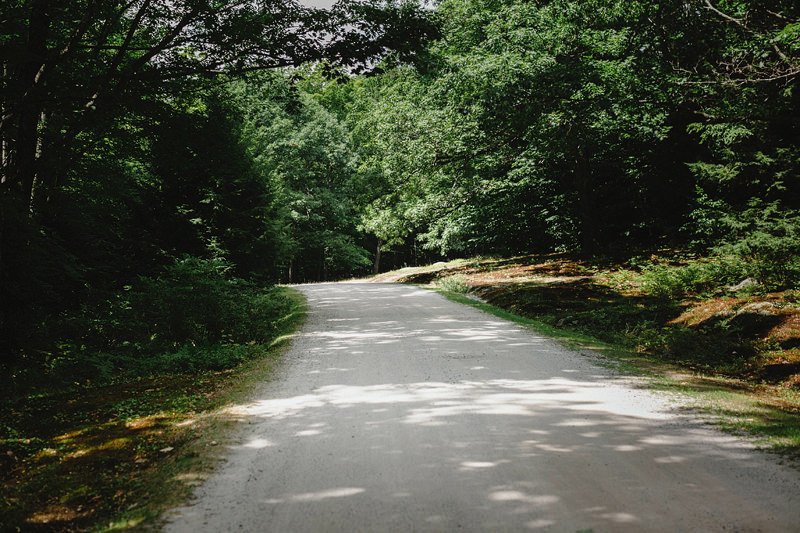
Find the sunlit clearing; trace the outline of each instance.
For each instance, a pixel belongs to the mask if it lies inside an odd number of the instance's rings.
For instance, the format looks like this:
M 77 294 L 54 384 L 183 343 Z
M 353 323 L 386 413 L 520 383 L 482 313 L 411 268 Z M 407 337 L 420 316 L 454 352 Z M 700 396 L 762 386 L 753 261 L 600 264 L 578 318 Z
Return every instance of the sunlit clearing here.
M 135 528 L 143 522 L 144 518 L 142 517 L 136 517 L 138 518 L 127 519 L 121 520 L 110 524 L 104 529 L 107 531 L 117 531 Z
M 54 457 L 58 455 L 57 450 L 52 448 L 44 448 L 39 451 L 34 455 L 34 460 L 38 460 L 42 459 L 46 457 Z
M 172 478 L 183 483 L 189 486 L 200 486 L 208 478 L 205 475 L 197 473 L 184 473 L 176 475 Z
M 153 427 L 155 423 L 155 419 L 152 417 L 144 417 L 140 418 L 137 418 L 126 422 L 125 425 L 127 428 L 134 429 L 144 429 L 148 428 Z
M 641 521 L 636 517 L 628 513 L 617 512 L 615 513 L 607 513 L 600 515 L 601 517 L 617 523 L 632 523 Z
M 538 519 L 526 523 L 526 527 L 530 529 L 534 529 L 549 528 L 555 524 L 554 520 Z
M 465 461 L 459 464 L 461 465 L 460 471 L 466 471 L 481 470 L 494 467 L 498 465 L 508 463 L 508 460 L 501 460 L 496 462 L 476 461 Z
M 322 432 L 318 430 L 311 429 L 309 430 L 305 430 L 296 432 L 294 436 L 313 436 L 321 434 Z
M 65 507 L 54 507 L 45 511 L 36 513 L 30 516 L 25 522 L 36 524 L 45 524 L 57 521 L 68 521 L 76 519 L 79 515 L 75 510 Z
M 514 490 L 501 490 L 493 492 L 488 496 L 491 501 L 503 502 L 507 501 L 512 502 L 520 502 L 538 505 L 548 505 L 556 503 L 561 499 L 554 495 L 528 495 L 522 492 Z
M 660 457 L 654 459 L 655 462 L 662 464 L 672 464 L 685 462 L 687 460 L 685 457 L 677 456 L 666 456 Z

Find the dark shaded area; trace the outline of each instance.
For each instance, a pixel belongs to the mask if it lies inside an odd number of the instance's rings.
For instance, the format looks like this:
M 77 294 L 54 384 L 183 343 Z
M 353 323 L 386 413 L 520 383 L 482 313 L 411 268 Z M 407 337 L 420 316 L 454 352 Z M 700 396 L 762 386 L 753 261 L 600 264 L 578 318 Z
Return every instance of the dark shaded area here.
M 189 466 L 198 467 L 198 445 L 213 420 L 206 415 L 230 399 L 230 393 L 250 378 L 242 372 L 263 372 L 281 341 L 274 337 L 295 332 L 304 314 L 298 300 L 294 298 L 291 311 L 266 325 L 275 328 L 271 342 L 248 345 L 247 353 L 230 352 L 231 347 L 217 346 L 176 360 L 165 355 L 162 361 L 138 361 L 139 367 L 129 364 L 126 369 L 139 375 L 121 374 L 114 382 L 99 385 L 95 379 L 87 384 L 41 390 L 24 396 L 6 397 L 11 391 L 3 390 L 0 402 L 0 529 L 31 531 L 81 531 L 104 525 L 127 514 L 133 521 L 125 527 L 134 527 L 145 518 L 162 509 L 165 503 L 186 487 L 178 478 Z M 247 359 L 258 361 L 250 365 L 240 365 Z

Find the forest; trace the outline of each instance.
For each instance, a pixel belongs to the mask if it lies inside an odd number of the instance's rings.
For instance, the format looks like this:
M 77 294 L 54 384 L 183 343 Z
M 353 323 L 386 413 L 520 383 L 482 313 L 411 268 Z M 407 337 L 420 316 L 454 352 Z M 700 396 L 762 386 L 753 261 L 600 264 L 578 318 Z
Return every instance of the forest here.
M 176 472 L 217 444 L 208 412 L 269 373 L 274 356 L 303 319 L 303 299 L 286 285 L 380 275 L 407 266 L 405 282 L 434 283 L 452 295 L 470 291 L 506 310 L 543 320 L 552 335 L 586 335 L 695 370 L 760 383 L 784 380 L 774 402 L 738 412 L 739 429 L 757 426 L 787 449 L 798 451 L 800 356 L 800 3 L 792 0 L 340 0 L 336 3 L 292 0 L 6 0 L 0 3 L 0 476 L 0 530 L 9 524 L 29 530 L 87 530 L 106 520 L 110 531 L 145 524 L 179 496 Z M 530 271 L 560 283 L 531 283 Z
M 185 368 L 225 367 L 243 357 L 243 346 L 270 339 L 285 302 L 274 284 L 341 279 L 456 257 L 560 252 L 577 257 L 643 257 L 660 250 L 679 250 L 702 258 L 686 283 L 733 284 L 748 278 L 770 291 L 798 289 L 800 278 L 800 5 L 791 0 L 540 0 L 342 1 L 326 11 L 293 1 L 13 0 L 0 7 L 2 177 L 0 187 L 0 355 L 5 391 L 23 391 L 34 385 L 106 380 L 122 374 Z M 209 347 L 225 348 L 208 358 Z

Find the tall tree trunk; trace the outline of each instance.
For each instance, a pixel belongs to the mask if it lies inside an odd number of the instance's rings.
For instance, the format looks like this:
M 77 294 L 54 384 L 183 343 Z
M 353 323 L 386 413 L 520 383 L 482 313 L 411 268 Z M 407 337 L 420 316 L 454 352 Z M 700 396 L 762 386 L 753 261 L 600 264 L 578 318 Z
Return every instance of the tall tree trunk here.
M 50 20 L 47 11 L 48 0 L 36 0 L 32 2 L 28 30 L 25 54 L 26 60 L 20 66 L 15 80 L 10 80 L 18 91 L 17 102 L 10 102 L 11 107 L 16 104 L 16 110 L 11 111 L 16 117 L 16 138 L 11 156 L 14 176 L 25 198 L 31 201 L 36 172 L 37 160 L 37 150 L 40 146 L 40 124 L 43 114 L 43 103 L 40 79 L 47 56 L 47 40 L 50 24 Z
M 5 243 L 6 207 L 6 202 L 5 191 L 0 188 L 0 296 L 4 296 L 6 291 L 5 282 L 5 267 L 4 263 L 5 257 Z M 0 301 L 0 360 L 3 359 L 2 353 L 8 353 L 10 346 L 6 345 L 9 337 L 7 333 L 7 319 L 6 315 L 8 304 Z
M 378 238 L 376 249 L 374 262 L 373 269 L 373 274 L 376 275 L 380 272 L 381 248 L 382 246 L 382 240 Z
M 5 184 L 8 180 L 8 171 L 10 167 L 10 146 L 7 131 L 0 131 L 0 185 Z M 4 85 L 9 83 L 10 79 L 10 70 L 7 62 L 3 62 L 2 67 L 2 79 Z M 7 97 L 0 100 L 0 116 L 4 119 L 9 111 Z
M 31 202 L 36 174 L 37 150 L 40 141 L 39 134 L 39 123 L 42 115 L 41 110 L 36 102 L 24 102 L 20 110 L 17 125 L 17 138 L 15 143 L 14 158 L 13 164 L 16 181 L 25 200 Z
M 589 165 L 589 159 L 584 147 L 579 145 L 577 152 L 577 158 L 575 170 L 575 177 L 579 211 L 578 216 L 580 223 L 580 252 L 583 257 L 592 257 L 596 251 L 596 247 L 597 243 L 596 239 L 594 209 L 595 205 L 593 197 L 594 193 L 592 185 L 591 172 Z
M 37 127 L 37 139 L 35 147 L 33 175 L 31 183 L 31 188 L 29 198 L 29 212 L 34 215 L 37 211 L 37 206 L 41 190 L 44 186 L 42 172 L 43 170 L 41 164 L 44 139 L 43 138 L 47 120 L 45 113 L 41 111 Z

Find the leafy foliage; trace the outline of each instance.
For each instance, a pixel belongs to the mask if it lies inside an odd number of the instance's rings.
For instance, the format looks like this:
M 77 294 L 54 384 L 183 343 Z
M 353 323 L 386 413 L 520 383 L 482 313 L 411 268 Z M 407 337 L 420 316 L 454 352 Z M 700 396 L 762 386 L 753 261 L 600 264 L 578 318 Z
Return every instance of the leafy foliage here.
M 798 172 L 800 124 L 797 120 L 799 59 L 793 40 L 798 7 L 786 2 L 640 2 L 552 0 L 545 2 L 452 0 L 441 2 L 436 11 L 443 32 L 431 46 L 425 63 L 415 69 L 386 62 L 378 78 L 345 78 L 345 83 L 328 87 L 323 101 L 345 118 L 353 131 L 362 174 L 373 186 L 362 200 L 362 229 L 394 248 L 416 251 L 416 244 L 437 255 L 574 251 L 587 255 L 632 253 L 661 246 L 690 246 L 702 254 L 723 244 L 736 248 L 718 253 L 742 258 L 749 272 L 769 287 L 792 286 L 793 267 L 769 275 L 770 266 L 744 250 L 759 238 L 759 257 L 766 257 L 766 247 L 778 246 L 769 262 L 775 267 L 777 254 L 794 254 L 780 220 L 793 224 L 800 204 Z M 753 213 L 760 210 L 771 212 L 756 231 Z
M 323 12 L 296 3 L 259 0 L 231 10 L 228 2 L 132 2 L 124 9 L 108 1 L 65 4 L 28 0 L 2 7 L 0 52 L 5 68 L 0 94 L 4 112 L 0 228 L 0 336 L 4 358 L 13 366 L 60 359 L 65 351 L 93 358 L 79 346 L 87 331 L 96 331 L 94 344 L 176 352 L 256 337 L 232 326 L 258 284 L 336 279 L 423 261 L 466 255 L 559 252 L 628 257 L 664 248 L 688 249 L 705 260 L 645 266 L 643 280 L 649 293 L 669 298 L 719 292 L 750 277 L 762 291 L 796 289 L 800 278 L 800 159 L 798 5 L 790 1 L 444 0 L 424 9 L 419 2 L 344 1 Z
M 717 292 L 729 285 L 734 285 L 747 277 L 748 273 L 747 265 L 739 257 L 728 255 L 715 257 L 708 260 L 693 261 L 686 265 L 675 265 L 655 264 L 646 266 L 643 271 L 642 282 L 643 288 L 646 292 L 655 296 L 667 298 L 679 298 L 689 294 L 710 293 Z
M 266 69 L 284 69 L 319 60 L 340 68 L 367 71 L 389 53 L 404 61 L 419 56 L 424 39 L 437 33 L 426 11 L 414 2 L 342 1 L 330 10 L 313 9 L 295 1 L 212 2 L 135 0 L 131 2 L 21 0 L 0 6 L 0 363 L 8 376 L 53 371 L 65 361 L 98 368 L 118 356 L 190 349 L 269 338 L 269 331 L 249 331 L 255 323 L 244 311 L 263 312 L 267 325 L 281 305 L 274 293 L 255 289 L 282 279 L 317 279 L 361 273 L 371 263 L 359 239 L 347 185 L 353 158 L 347 135 L 335 116 L 309 97 L 297 94 L 288 70 L 243 87 L 243 78 Z M 246 97 L 255 88 L 261 100 Z M 132 360 L 111 367 L 132 366 Z

